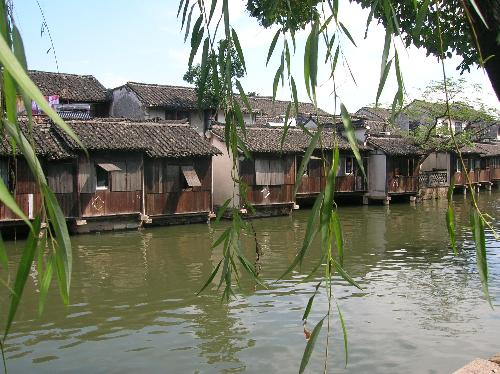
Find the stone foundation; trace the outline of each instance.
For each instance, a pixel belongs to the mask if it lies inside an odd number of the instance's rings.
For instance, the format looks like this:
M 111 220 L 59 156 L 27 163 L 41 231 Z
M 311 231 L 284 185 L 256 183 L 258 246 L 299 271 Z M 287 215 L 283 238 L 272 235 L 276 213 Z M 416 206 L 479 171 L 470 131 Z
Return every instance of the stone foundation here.
M 418 191 L 417 198 L 420 200 L 443 199 L 442 198 L 446 199 L 447 197 L 448 186 L 441 186 L 439 187 L 432 187 L 420 188 Z

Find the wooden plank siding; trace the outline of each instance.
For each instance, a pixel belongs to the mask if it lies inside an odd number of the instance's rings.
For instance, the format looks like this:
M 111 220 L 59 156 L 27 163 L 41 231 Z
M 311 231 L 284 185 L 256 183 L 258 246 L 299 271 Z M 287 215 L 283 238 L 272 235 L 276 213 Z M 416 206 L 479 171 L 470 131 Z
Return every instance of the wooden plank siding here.
M 85 218 L 112 215 L 136 213 L 140 214 L 142 205 L 142 154 L 138 153 L 110 152 L 94 153 L 87 159 L 85 155 L 80 155 L 79 160 L 78 189 L 79 203 L 81 211 L 81 217 Z M 108 173 L 108 186 L 105 188 L 98 188 L 96 184 L 96 169 L 99 163 L 110 163 L 119 167 L 121 171 L 112 171 Z
M 198 157 L 194 158 L 172 159 L 165 158 L 163 159 L 145 159 L 145 189 L 146 203 L 145 208 L 147 216 L 156 216 L 185 213 L 199 213 L 210 212 L 211 208 L 212 168 L 211 157 Z M 182 170 L 190 170 L 189 166 L 192 166 L 199 180 L 199 185 L 189 186 L 193 181 L 187 181 L 185 175 Z
M 247 190 L 246 201 L 254 205 L 267 205 L 289 203 L 293 203 L 293 189 L 295 181 L 295 155 L 285 155 L 281 156 L 274 154 L 271 155 L 253 154 L 254 160 L 247 159 L 240 161 L 239 168 L 239 173 L 240 177 L 248 186 Z M 279 176 L 275 175 L 268 178 L 263 177 L 263 180 L 268 179 L 270 183 L 275 183 L 278 181 L 283 181 L 283 184 L 257 185 L 255 166 L 256 160 L 273 160 L 273 162 L 281 160 L 283 175 Z M 269 172 L 276 173 L 275 169 Z
M 360 170 L 352 154 L 348 153 L 340 153 L 340 161 L 335 183 L 335 191 L 341 193 L 350 193 L 365 192 L 367 187 Z M 297 192 L 298 196 L 313 196 L 319 193 L 325 189 L 326 181 L 326 172 L 323 166 L 322 160 L 318 159 L 310 159 L 309 163 L 303 176 Z M 345 162 L 346 158 L 351 158 L 352 166 L 352 174 L 345 174 Z M 297 156 L 297 169 L 300 167 L 301 158 Z M 327 162 L 329 165 L 331 161 L 331 157 L 327 156 Z M 366 170 L 367 165 L 364 165 Z
M 37 187 L 37 185 L 29 167 L 25 160 L 20 158 L 15 159 L 2 158 L 3 162 L 2 162 L 4 169 L 6 166 L 7 170 L 3 170 L 2 175 L 7 181 L 7 186 L 14 195 L 15 200 L 20 208 L 27 217 L 31 218 L 39 212 L 41 208 L 41 195 Z M 5 221 L 18 220 L 19 218 L 9 209 L 2 203 L 0 203 L 0 221 Z

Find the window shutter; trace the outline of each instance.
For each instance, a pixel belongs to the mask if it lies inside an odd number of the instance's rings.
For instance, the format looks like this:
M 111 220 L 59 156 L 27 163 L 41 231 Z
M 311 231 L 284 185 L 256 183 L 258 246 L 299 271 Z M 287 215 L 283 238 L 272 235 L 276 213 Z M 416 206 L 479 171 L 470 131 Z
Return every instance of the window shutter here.
M 269 170 L 270 168 L 269 177 L 269 185 L 280 185 L 284 184 L 284 175 L 283 164 L 282 159 L 271 159 L 273 160 L 269 160 Z
M 189 165 L 191 166 L 183 166 L 181 167 L 182 171 L 183 174 L 189 187 L 200 187 L 201 183 L 195 170 L 193 166 Z

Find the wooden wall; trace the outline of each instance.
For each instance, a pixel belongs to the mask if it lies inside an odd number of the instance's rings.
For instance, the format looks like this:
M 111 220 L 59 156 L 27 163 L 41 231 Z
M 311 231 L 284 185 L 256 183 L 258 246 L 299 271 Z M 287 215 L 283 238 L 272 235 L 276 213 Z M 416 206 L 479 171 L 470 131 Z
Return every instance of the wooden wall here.
M 212 185 L 211 157 L 199 157 L 195 158 L 173 159 L 145 159 L 145 183 L 146 205 L 146 214 L 150 216 L 155 216 L 182 213 L 190 213 L 209 212 L 211 209 L 211 183 Z M 185 177 L 182 171 L 182 166 L 189 166 L 193 166 L 200 183 L 200 186 L 189 186 Z
M 418 171 L 417 167 L 418 163 L 418 158 L 413 156 L 387 156 L 387 170 L 386 174 L 387 190 L 388 193 L 412 193 L 417 191 L 418 177 Z
M 142 192 L 141 183 L 136 183 L 142 179 L 142 155 L 138 153 L 103 152 L 105 153 L 91 154 L 89 159 L 82 155 L 78 159 L 78 176 L 77 181 L 80 204 L 81 217 L 86 217 L 101 216 L 134 213 L 141 213 L 141 207 Z M 120 167 L 123 171 L 111 172 L 109 174 L 108 189 L 98 189 L 96 185 L 96 168 L 98 163 L 111 163 Z M 119 176 L 113 174 L 118 172 Z
M 240 161 L 240 178 L 248 185 L 246 198 L 248 202 L 254 205 L 267 205 L 281 203 L 293 203 L 293 189 L 295 181 L 295 155 L 288 155 L 268 154 L 253 154 L 254 159 Z M 274 185 L 264 186 L 256 184 L 255 169 L 255 158 L 260 159 L 281 159 L 284 171 L 283 184 L 279 185 Z
M 2 171 L 0 173 L 10 191 L 14 193 L 15 200 L 26 216 L 30 218 L 37 214 L 41 208 L 41 197 L 33 176 L 27 164 L 23 159 L 19 158 L 17 160 L 5 158 L 1 158 L 1 167 Z M 0 220 L 7 221 L 9 220 L 20 219 L 2 203 L 0 203 Z

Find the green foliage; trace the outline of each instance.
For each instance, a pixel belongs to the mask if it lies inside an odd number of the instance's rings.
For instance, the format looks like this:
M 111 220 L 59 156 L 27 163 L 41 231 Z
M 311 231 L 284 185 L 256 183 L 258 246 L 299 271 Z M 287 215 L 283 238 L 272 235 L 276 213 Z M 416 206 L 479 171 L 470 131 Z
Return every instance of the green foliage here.
M 216 109 L 224 99 L 221 90 L 220 84 L 225 78 L 225 64 L 228 59 L 228 54 L 231 54 L 231 65 L 230 76 L 233 77 L 232 81 L 235 85 L 235 78 L 242 78 L 245 74 L 244 58 L 238 42 L 238 49 L 232 44 L 228 47 L 229 44 L 225 38 L 219 42 L 217 51 L 207 52 L 207 63 L 206 68 L 199 64 L 189 67 L 183 78 L 185 81 L 194 85 L 198 98 L 200 107 L 204 109 Z M 208 48 L 208 38 L 207 40 L 207 50 Z
M 296 31 L 300 29 L 304 29 L 310 22 L 310 20 L 319 14 L 315 6 L 322 1 L 316 0 L 307 1 L 299 0 L 247 0 L 247 9 L 251 16 L 257 18 L 260 24 L 266 28 L 276 25 L 283 27 L 285 31 Z

